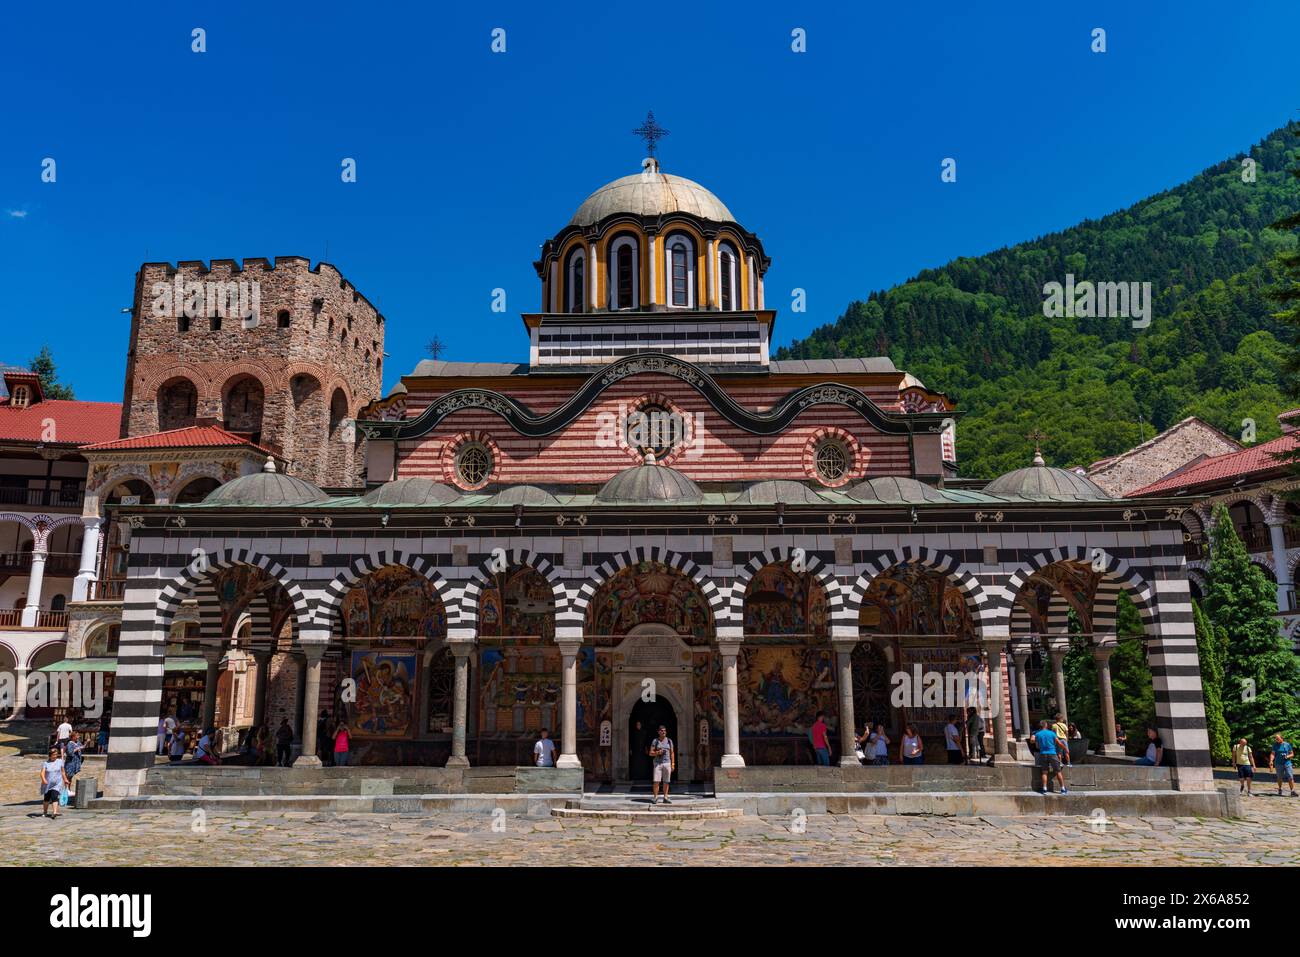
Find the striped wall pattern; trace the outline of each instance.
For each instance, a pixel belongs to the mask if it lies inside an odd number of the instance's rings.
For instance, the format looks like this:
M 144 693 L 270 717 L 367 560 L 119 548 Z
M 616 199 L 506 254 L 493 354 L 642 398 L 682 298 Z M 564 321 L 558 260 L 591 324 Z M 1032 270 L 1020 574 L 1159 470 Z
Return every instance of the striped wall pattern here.
M 697 585 L 707 600 L 716 626 L 728 621 L 728 606 L 723 592 L 701 569 L 695 562 L 676 553 L 657 546 L 635 547 L 627 552 L 615 555 L 600 565 L 589 580 L 582 583 L 572 601 L 563 613 L 557 611 L 556 625 L 579 626 L 584 624 L 588 605 L 600 587 L 624 569 L 642 562 L 652 561 L 661 563 L 679 571 Z
M 279 562 L 245 548 L 230 548 L 205 552 L 206 561 L 195 558 L 182 568 L 177 576 L 163 588 L 159 598 L 159 609 L 165 633 L 170 627 L 171 621 L 183 600 L 198 591 L 201 615 L 206 610 L 210 615 L 217 595 L 210 584 L 211 576 L 222 569 L 239 565 L 245 565 L 261 569 L 265 574 L 279 582 L 286 590 L 298 621 L 303 624 L 310 620 L 309 602 L 302 588 Z M 216 632 L 218 636 L 221 629 L 219 602 L 216 606 Z M 200 620 L 200 636 L 213 634 L 210 625 L 205 633 L 205 623 Z M 209 583 L 206 588 L 200 588 L 205 582 Z
M 527 549 L 511 549 L 506 551 L 506 572 L 514 571 L 526 566 L 534 569 L 551 585 L 554 603 L 554 611 L 557 616 L 568 609 L 569 599 L 568 592 L 557 570 L 550 560 Z M 496 576 L 492 568 L 495 558 L 491 557 L 474 569 L 472 578 L 464 587 L 462 595 L 461 624 L 477 629 L 481 594 Z
M 535 567 L 555 590 L 557 636 L 580 637 L 589 604 L 601 586 L 621 570 L 642 561 L 660 561 L 694 581 L 708 601 L 720 638 L 739 641 L 744 594 L 756 570 L 769 561 L 788 559 L 792 547 L 811 544 L 808 563 L 828 590 L 834 620 L 856 623 L 863 593 L 875 577 L 898 563 L 918 562 L 946 573 L 966 594 L 983 635 L 993 637 L 1013 623 L 1010 598 L 1038 570 L 1055 561 L 1087 561 L 1089 532 L 1066 531 L 1037 535 L 1011 529 L 990 529 L 975 536 L 931 529 L 905 535 L 843 529 L 816 535 L 787 530 L 754 534 L 724 526 L 716 532 L 732 539 L 731 564 L 713 567 L 712 529 L 701 526 L 681 532 L 568 528 L 513 534 L 505 530 L 458 528 L 358 533 L 323 529 L 295 537 L 268 528 L 263 538 L 245 529 L 227 539 L 173 529 L 139 529 L 132 540 L 130 578 L 123 604 L 123 625 L 108 777 L 128 787 L 131 775 L 151 764 L 159 709 L 166 634 L 183 600 L 204 596 L 201 587 L 213 570 L 241 563 L 260 568 L 288 591 L 299 640 L 327 640 L 346 592 L 360 577 L 388 564 L 403 564 L 430 580 L 463 640 L 472 640 L 480 597 L 495 547 L 505 548 L 511 564 Z M 1097 533 L 1114 554 L 1106 573 L 1116 586 L 1104 599 L 1126 587 L 1133 595 L 1147 630 L 1147 649 L 1156 684 L 1158 723 L 1177 773 L 1197 787 L 1208 752 L 1185 562 L 1174 532 L 1163 529 L 1131 534 Z M 249 605 L 257 638 L 269 631 L 265 601 Z M 211 555 L 206 573 L 184 565 L 196 545 Z M 834 539 L 849 538 L 854 562 L 836 565 Z M 580 539 L 581 566 L 564 567 L 565 542 Z M 1084 541 L 1083 545 L 1042 548 L 1042 538 Z M 997 544 L 999 563 L 983 565 L 984 545 Z M 453 561 L 453 542 L 468 548 L 468 559 Z M 205 597 L 200 612 L 205 624 L 213 609 Z
M 377 551 L 352 561 L 346 570 L 340 572 L 329 582 L 315 608 L 311 619 L 314 626 L 320 629 L 331 628 L 336 622 L 338 612 L 347 593 L 361 578 L 388 565 L 404 566 L 430 581 L 446 612 L 448 628 L 462 626 L 459 591 L 454 591 L 437 569 L 424 558 L 416 555 L 407 555 L 399 549 Z
M 959 560 L 953 555 L 923 546 L 915 547 L 910 545 L 885 551 L 868 562 L 865 570 L 859 574 L 850 591 L 846 613 L 856 624 L 865 592 L 873 580 L 895 566 L 913 563 L 920 564 L 948 576 L 964 594 L 973 622 L 982 631 L 994 622 L 992 608 L 983 586 L 974 575 L 961 569 Z
M 729 603 L 729 618 L 731 625 L 744 626 L 744 604 L 750 582 L 759 571 L 768 565 L 782 563 L 790 560 L 793 548 L 783 545 L 768 549 L 752 558 L 738 569 L 730 588 Z M 805 553 L 805 572 L 821 585 L 826 595 L 830 625 L 841 624 L 857 625 L 856 612 L 850 617 L 839 581 L 823 564 L 818 557 L 810 553 Z

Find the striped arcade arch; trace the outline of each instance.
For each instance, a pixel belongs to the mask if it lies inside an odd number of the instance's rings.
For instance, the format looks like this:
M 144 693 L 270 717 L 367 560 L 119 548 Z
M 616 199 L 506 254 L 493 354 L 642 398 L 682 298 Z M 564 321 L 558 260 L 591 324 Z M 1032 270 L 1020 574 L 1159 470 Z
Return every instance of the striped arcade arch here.
M 560 579 L 558 571 L 550 560 L 527 549 L 512 549 L 505 552 L 505 573 L 525 567 L 531 568 L 546 579 L 552 590 L 556 620 L 567 607 L 569 602 L 568 592 Z M 469 582 L 465 585 L 462 596 L 461 625 L 478 628 L 479 604 L 483 590 L 488 586 L 496 572 L 493 567 L 499 559 L 490 556 L 475 569 Z
M 743 627 L 745 601 L 750 582 L 765 566 L 784 563 L 801 550 L 779 545 L 753 557 L 738 570 L 730 590 L 729 605 L 730 624 Z M 839 582 L 821 560 L 814 555 L 804 553 L 803 559 L 805 563 L 805 573 L 816 580 L 825 591 L 831 624 L 856 624 L 856 616 L 850 621 L 846 611 L 846 603 Z
M 697 585 L 707 600 L 716 627 L 728 623 L 728 607 L 720 589 L 694 562 L 676 553 L 657 546 L 640 546 L 614 556 L 599 566 L 588 580 L 582 584 L 564 612 L 557 612 L 556 625 L 583 628 L 589 603 L 600 587 L 626 568 L 644 562 L 659 562 L 678 571 Z
M 350 567 L 333 578 L 316 606 L 312 622 L 316 628 L 333 628 L 343 600 L 349 590 L 362 578 L 387 566 L 400 566 L 408 568 L 431 582 L 446 611 L 448 628 L 461 625 L 461 605 L 448 583 L 432 564 L 417 555 L 407 555 L 399 550 L 381 550 L 355 560 Z

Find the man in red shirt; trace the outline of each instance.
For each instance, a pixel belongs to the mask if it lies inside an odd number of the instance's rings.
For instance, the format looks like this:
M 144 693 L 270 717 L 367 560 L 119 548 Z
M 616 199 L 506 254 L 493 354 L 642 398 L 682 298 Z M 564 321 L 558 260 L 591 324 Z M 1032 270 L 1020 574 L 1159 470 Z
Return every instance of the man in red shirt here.
M 823 766 L 830 766 L 830 749 L 828 735 L 828 727 L 825 720 L 825 715 L 823 711 L 819 711 L 810 732 L 817 764 Z

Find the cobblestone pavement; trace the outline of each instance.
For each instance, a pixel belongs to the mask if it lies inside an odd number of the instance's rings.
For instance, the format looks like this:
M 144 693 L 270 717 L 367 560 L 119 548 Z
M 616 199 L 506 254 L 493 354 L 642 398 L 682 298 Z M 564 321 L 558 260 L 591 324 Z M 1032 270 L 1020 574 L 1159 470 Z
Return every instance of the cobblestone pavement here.
M 32 758 L 0 757 L 0 865 L 381 865 L 404 864 L 495 865 L 827 865 L 1017 865 L 1300 865 L 1300 799 L 1276 798 L 1274 786 L 1262 780 L 1241 821 L 1186 818 L 1117 818 L 1097 833 L 1087 818 L 960 818 L 812 815 L 798 834 L 789 817 L 755 817 L 649 825 L 561 821 L 547 817 L 505 816 L 494 831 L 492 815 L 459 813 L 415 814 L 353 814 L 298 812 L 209 813 L 199 829 L 190 811 L 66 811 L 58 821 L 43 819 L 36 797 L 39 763 Z

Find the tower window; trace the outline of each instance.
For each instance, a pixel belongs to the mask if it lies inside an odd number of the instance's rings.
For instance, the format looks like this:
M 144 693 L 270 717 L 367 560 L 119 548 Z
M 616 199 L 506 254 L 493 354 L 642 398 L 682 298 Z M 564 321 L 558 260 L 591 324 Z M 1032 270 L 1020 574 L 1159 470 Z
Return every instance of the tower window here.
M 567 288 L 567 312 L 572 313 L 582 313 L 585 308 L 585 256 L 580 249 L 575 249 L 570 255 L 567 271 L 568 275 Z
M 617 308 L 631 308 L 633 301 L 633 251 L 630 246 L 624 245 L 618 250 L 617 267 Z
M 19 385 L 14 388 L 11 397 L 11 406 L 16 407 L 27 407 L 30 402 L 30 393 L 27 386 L 23 385 Z
M 669 302 L 674 307 L 690 307 L 692 303 L 693 262 L 693 248 L 689 240 L 679 235 L 669 239 L 667 248 L 668 258 Z
M 284 329 L 290 327 L 291 317 L 289 310 L 280 310 L 277 316 L 277 322 L 278 328 Z
M 730 246 L 724 245 L 720 247 L 719 258 L 720 284 L 720 308 L 725 311 L 734 311 L 737 307 L 737 281 L 736 268 L 737 258 Z
M 608 248 L 610 263 L 610 281 L 609 308 L 615 310 L 636 308 L 638 304 L 638 247 L 636 239 L 630 236 L 623 235 L 614 239 Z

